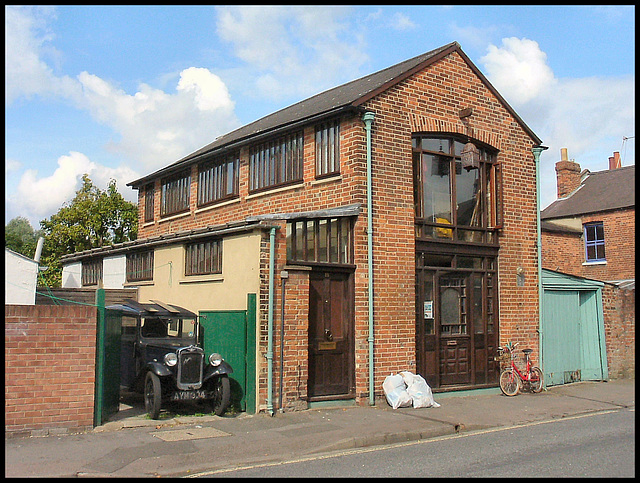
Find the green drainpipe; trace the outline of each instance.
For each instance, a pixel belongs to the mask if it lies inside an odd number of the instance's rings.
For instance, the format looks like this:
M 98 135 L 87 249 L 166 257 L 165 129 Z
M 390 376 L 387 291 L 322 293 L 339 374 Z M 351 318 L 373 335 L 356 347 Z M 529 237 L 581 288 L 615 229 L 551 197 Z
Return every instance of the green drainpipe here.
M 371 144 L 371 126 L 375 116 L 373 112 L 366 112 L 363 117 L 366 133 L 367 175 L 367 208 L 368 226 L 367 230 L 368 242 L 368 304 L 369 334 L 368 338 L 369 348 L 369 403 L 371 406 L 375 405 L 374 384 L 374 331 L 373 308 L 373 258 L 372 251 L 373 237 L 372 194 L 372 167 Z
M 274 296 L 275 248 L 275 240 L 276 228 L 272 227 L 270 231 L 270 248 L 269 271 L 268 313 L 268 344 L 266 357 L 268 365 L 267 410 L 271 416 L 274 416 L 272 390 L 273 382 L 273 328 Z
M 543 340 L 542 322 L 543 316 L 543 296 L 542 273 L 542 257 L 541 234 L 540 199 L 540 154 L 549 147 L 542 146 L 536 146 L 532 148 L 536 170 L 536 204 L 537 226 L 537 250 L 538 272 L 538 288 L 539 310 L 539 324 L 538 328 L 539 336 L 539 365 L 544 372 L 543 363 L 542 346 Z

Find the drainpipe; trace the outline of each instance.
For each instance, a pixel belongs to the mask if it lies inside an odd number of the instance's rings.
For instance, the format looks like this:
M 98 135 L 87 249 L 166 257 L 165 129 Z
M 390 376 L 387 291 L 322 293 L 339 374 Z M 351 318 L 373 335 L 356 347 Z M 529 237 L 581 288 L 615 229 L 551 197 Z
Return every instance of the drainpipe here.
M 368 242 L 368 318 L 369 328 L 368 332 L 369 354 L 369 403 L 371 406 L 375 405 L 374 388 L 374 350 L 373 297 L 373 264 L 372 247 L 373 243 L 372 188 L 372 178 L 371 133 L 371 126 L 375 116 L 373 112 L 366 112 L 363 117 L 366 132 L 367 178 L 367 209 L 368 225 L 367 230 Z
M 274 414 L 272 397 L 273 375 L 273 326 L 274 298 L 275 244 L 276 227 L 272 227 L 270 231 L 270 248 L 269 271 L 268 313 L 268 344 L 266 357 L 268 365 L 267 410 L 272 417 Z
M 531 149 L 534 155 L 534 161 L 536 169 L 536 204 L 537 226 L 537 249 L 538 271 L 538 288 L 539 310 L 539 325 L 538 329 L 539 337 L 539 364 L 544 372 L 543 361 L 542 346 L 543 338 L 542 324 L 543 314 L 543 296 L 542 273 L 542 256 L 541 233 L 540 200 L 540 154 L 549 147 L 542 146 L 536 146 Z

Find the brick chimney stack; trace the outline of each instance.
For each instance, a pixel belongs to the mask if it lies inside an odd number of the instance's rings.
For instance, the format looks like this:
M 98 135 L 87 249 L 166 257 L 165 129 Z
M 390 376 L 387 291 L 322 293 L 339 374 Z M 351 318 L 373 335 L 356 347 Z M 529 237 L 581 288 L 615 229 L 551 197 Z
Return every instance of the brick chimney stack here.
M 567 196 L 580 186 L 581 178 L 581 170 L 580 165 L 572 160 L 568 160 L 567 148 L 561 148 L 561 160 L 556 163 L 557 183 L 557 198 L 563 198 Z
M 609 157 L 609 170 L 612 170 L 617 169 L 621 167 L 621 163 L 620 154 L 619 152 L 613 152 L 614 156 L 613 157 Z

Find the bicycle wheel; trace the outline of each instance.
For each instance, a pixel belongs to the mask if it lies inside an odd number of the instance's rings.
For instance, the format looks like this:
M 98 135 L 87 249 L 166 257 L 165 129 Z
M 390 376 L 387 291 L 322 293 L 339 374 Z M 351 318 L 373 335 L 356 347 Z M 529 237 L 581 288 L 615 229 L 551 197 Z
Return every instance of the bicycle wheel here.
M 520 390 L 520 380 L 517 374 L 511 369 L 506 369 L 501 373 L 500 378 L 500 387 L 502 392 L 507 396 L 514 396 L 518 394 Z
M 530 372 L 531 376 L 530 385 L 532 392 L 537 393 L 541 392 L 544 384 L 543 375 L 542 371 L 537 366 L 532 367 Z

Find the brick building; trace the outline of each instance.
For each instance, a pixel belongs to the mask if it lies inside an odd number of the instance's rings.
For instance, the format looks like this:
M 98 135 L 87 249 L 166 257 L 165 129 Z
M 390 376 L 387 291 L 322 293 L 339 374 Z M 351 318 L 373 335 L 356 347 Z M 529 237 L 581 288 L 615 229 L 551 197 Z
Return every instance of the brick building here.
M 88 284 L 115 274 L 100 271 L 105 267 L 126 267 L 124 286 L 137 286 L 140 300 L 158 299 L 197 311 L 246 309 L 247 294 L 257 293 L 257 324 L 248 328 L 256 347 L 247 353 L 256 369 L 246 384 L 255 387 L 256 409 L 272 411 L 277 406 L 274 388 L 281 387 L 280 398 L 285 409 L 305 408 L 319 401 L 345 399 L 361 405 L 382 395 L 382 380 L 391 373 L 407 370 L 421 374 L 435 391 L 496 386 L 498 368 L 493 359 L 497 345 L 509 339 L 538 351 L 538 289 L 535 148 L 541 143 L 455 42 L 324 92 L 237 129 L 171 165 L 128 184 L 139 191 L 139 240 L 108 248 L 74 254 L 62 260 L 66 268 L 74 267 Z
M 592 173 L 587 170 L 581 170 L 579 164 L 568 158 L 566 149 L 561 149 L 561 161 L 556 163 L 557 181 L 557 199 L 541 212 L 542 228 L 543 266 L 550 269 L 587 278 L 612 282 L 635 279 L 635 165 L 621 167 L 619 152 L 609 158 L 609 169 Z

